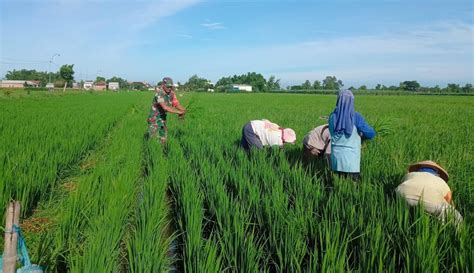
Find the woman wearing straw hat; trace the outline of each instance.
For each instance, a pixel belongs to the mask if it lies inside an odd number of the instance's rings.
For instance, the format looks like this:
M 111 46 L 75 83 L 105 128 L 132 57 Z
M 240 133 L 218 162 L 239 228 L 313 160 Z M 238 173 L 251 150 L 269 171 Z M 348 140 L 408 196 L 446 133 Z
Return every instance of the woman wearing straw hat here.
M 282 146 L 286 143 L 294 143 L 296 139 L 296 135 L 293 129 L 289 128 L 283 128 L 276 124 L 268 120 L 265 119 L 261 120 L 253 120 L 245 124 L 242 130 L 241 146 L 248 152 L 252 147 L 259 149 L 261 149 L 265 146 Z
M 449 176 L 446 170 L 435 162 L 427 160 L 415 163 L 409 166 L 408 173 L 404 178 L 402 183 L 396 188 L 396 193 L 405 199 L 408 205 L 415 206 L 421 202 L 425 211 L 439 218 L 444 222 L 449 214 L 453 214 L 456 223 L 460 223 L 462 220 L 462 215 L 452 206 L 452 193 L 447 183 L 449 178 Z
M 363 116 L 354 110 L 354 96 L 350 90 L 342 90 L 338 96 L 335 110 L 329 115 L 329 131 L 331 138 L 331 169 L 340 176 L 350 178 L 355 181 L 360 181 L 360 176 L 361 144 L 362 139 L 372 139 L 376 135 L 375 131 L 365 120 Z

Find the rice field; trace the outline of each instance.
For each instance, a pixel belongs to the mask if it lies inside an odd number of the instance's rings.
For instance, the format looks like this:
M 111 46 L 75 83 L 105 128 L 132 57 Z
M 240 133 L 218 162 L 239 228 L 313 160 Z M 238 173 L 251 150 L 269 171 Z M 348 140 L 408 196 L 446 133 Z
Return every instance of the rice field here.
M 361 168 L 362 180 L 359 186 L 343 179 L 332 178 L 321 161 L 303 165 L 301 150 L 303 136 L 314 127 L 325 122 L 318 117 L 328 115 L 334 108 L 336 97 L 332 95 L 254 94 L 217 94 L 187 93 L 177 97 L 189 111 L 184 121 L 169 115 L 169 140 L 166 146 L 145 137 L 147 116 L 153 93 L 120 93 L 45 95 L 0 98 L 0 198 L 3 209 L 11 198 L 20 200 L 23 207 L 21 226 L 26 237 L 31 259 L 50 272 L 403 272 L 472 272 L 474 268 L 473 240 L 474 236 L 474 166 L 473 143 L 474 97 L 396 96 L 355 96 L 356 108 L 378 132 L 376 139 L 363 143 Z M 393 194 L 411 162 L 433 159 L 448 169 L 455 205 L 464 217 L 464 224 L 457 228 L 450 222 L 444 224 L 418 209 L 410 209 Z M 298 140 L 295 145 L 253 152 L 249 156 L 238 147 L 242 127 L 248 120 L 265 118 L 296 131 Z

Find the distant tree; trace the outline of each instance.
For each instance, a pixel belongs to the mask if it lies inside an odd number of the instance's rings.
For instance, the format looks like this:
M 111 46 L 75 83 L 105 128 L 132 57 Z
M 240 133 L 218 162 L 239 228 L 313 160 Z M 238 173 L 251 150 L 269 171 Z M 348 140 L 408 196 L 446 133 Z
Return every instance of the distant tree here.
M 183 85 L 182 90 L 189 91 L 207 91 L 210 86 L 210 81 L 204 78 L 202 78 L 196 75 L 194 75 L 190 77 L 187 82 Z
M 254 72 L 250 72 L 245 75 L 243 75 L 241 82 L 241 83 L 251 85 L 255 91 L 259 92 L 264 91 L 266 91 L 267 83 L 267 82 L 263 75 L 259 73 Z
M 382 85 L 381 84 L 377 84 L 375 87 L 375 90 L 381 90 L 382 89 Z
M 53 82 L 55 88 L 60 88 L 64 86 L 64 85 L 68 83 L 64 80 L 62 79 L 58 79 Z
M 302 89 L 307 90 L 311 89 L 312 86 L 309 80 L 306 80 L 301 86 Z
M 280 88 L 280 79 L 276 79 L 274 75 L 270 76 L 267 82 L 267 89 L 270 90 L 279 90 Z
M 318 90 L 322 89 L 322 86 L 320 81 L 319 80 L 315 80 L 313 83 L 312 87 L 314 90 Z
M 351 85 L 348 89 L 352 91 L 355 91 L 356 89 L 356 88 L 352 86 Z
M 74 72 L 73 68 L 74 64 L 70 65 L 64 64 L 66 65 L 61 66 L 60 71 L 61 78 L 65 81 L 63 91 L 64 92 L 68 84 L 72 84 L 72 82 L 74 78 Z
M 145 90 L 147 89 L 146 85 L 142 82 L 133 82 L 129 85 L 132 90 Z
M 386 89 L 391 90 L 395 91 L 399 89 L 399 87 L 393 85 L 391 86 L 390 86 Z
M 416 91 L 422 86 L 416 81 L 405 81 L 400 83 L 400 89 L 408 91 Z
M 7 80 L 12 80 L 39 81 L 41 87 L 44 87 L 47 83 L 49 79 L 49 75 L 51 75 L 51 79 L 53 82 L 58 79 L 60 78 L 59 73 L 37 71 L 33 69 L 34 70 L 20 69 L 22 70 L 17 70 L 7 71 L 5 78 Z
M 360 90 L 367 90 L 367 86 L 366 85 L 362 85 L 357 89 Z
M 453 93 L 459 93 L 461 89 L 459 85 L 460 84 L 448 83 L 447 88 L 446 88 L 448 92 Z
M 129 89 L 130 87 L 130 85 L 127 80 L 124 79 L 119 77 L 113 76 L 115 77 L 110 78 L 106 80 L 107 83 L 114 82 L 118 82 L 119 84 L 120 89 Z
M 295 86 L 291 86 L 290 89 L 290 90 L 294 91 L 301 90 L 303 89 L 301 85 L 293 85 Z
M 336 90 L 342 88 L 343 84 L 341 80 L 336 80 L 338 79 L 334 76 L 327 76 L 323 81 L 323 89 L 330 90 Z
M 259 73 L 253 72 L 249 72 L 246 74 L 240 75 L 236 75 L 225 77 L 223 77 L 216 82 L 215 86 L 217 90 L 222 91 L 227 91 L 232 84 L 244 84 L 251 85 L 254 91 L 261 92 L 267 90 L 268 86 L 267 82 L 263 75 Z
M 96 81 L 96 83 L 101 82 L 106 82 L 106 78 L 105 77 L 97 76 L 96 79 L 95 83 Z
M 473 92 L 474 91 L 473 89 L 473 85 L 471 84 L 465 84 L 464 88 L 463 86 L 462 88 L 462 92 L 467 93 Z

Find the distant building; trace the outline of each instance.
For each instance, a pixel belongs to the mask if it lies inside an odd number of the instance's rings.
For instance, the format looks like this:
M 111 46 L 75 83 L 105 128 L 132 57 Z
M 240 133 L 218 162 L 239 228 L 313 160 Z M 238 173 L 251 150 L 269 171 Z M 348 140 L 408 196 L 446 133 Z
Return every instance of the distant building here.
M 252 92 L 252 87 L 251 85 L 241 84 L 232 84 L 232 86 L 231 86 L 233 91 L 239 91 Z
M 207 93 L 208 92 L 214 92 L 214 83 L 208 80 L 207 84 L 208 83 Z
M 78 82 L 73 82 L 72 84 L 72 88 L 75 89 L 80 89 L 81 87 L 80 83 Z
M 119 89 L 120 87 L 119 82 L 109 82 L 108 84 L 108 88 L 109 90 L 113 90 L 115 91 Z
M 99 83 L 95 83 L 93 87 L 94 90 L 101 91 L 106 90 L 107 86 L 106 82 L 97 82 Z
M 83 88 L 87 90 L 89 90 L 93 88 L 94 84 L 94 82 L 92 81 L 85 81 L 83 85 Z
M 25 86 L 32 87 L 39 87 L 40 83 L 39 81 L 21 80 L 1 80 L 0 83 L 0 88 L 24 88 Z

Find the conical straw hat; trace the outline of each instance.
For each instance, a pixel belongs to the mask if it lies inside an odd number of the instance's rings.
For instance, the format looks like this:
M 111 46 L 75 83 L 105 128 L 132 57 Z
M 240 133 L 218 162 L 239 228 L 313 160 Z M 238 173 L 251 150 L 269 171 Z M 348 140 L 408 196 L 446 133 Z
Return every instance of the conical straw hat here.
M 438 172 L 440 176 L 444 181 L 448 182 L 449 176 L 447 171 L 442 167 L 435 162 L 431 161 L 432 160 L 428 160 L 426 161 L 421 161 L 413 164 L 409 166 L 408 171 L 411 172 L 417 171 L 420 168 L 425 167 L 429 167 L 434 169 Z

